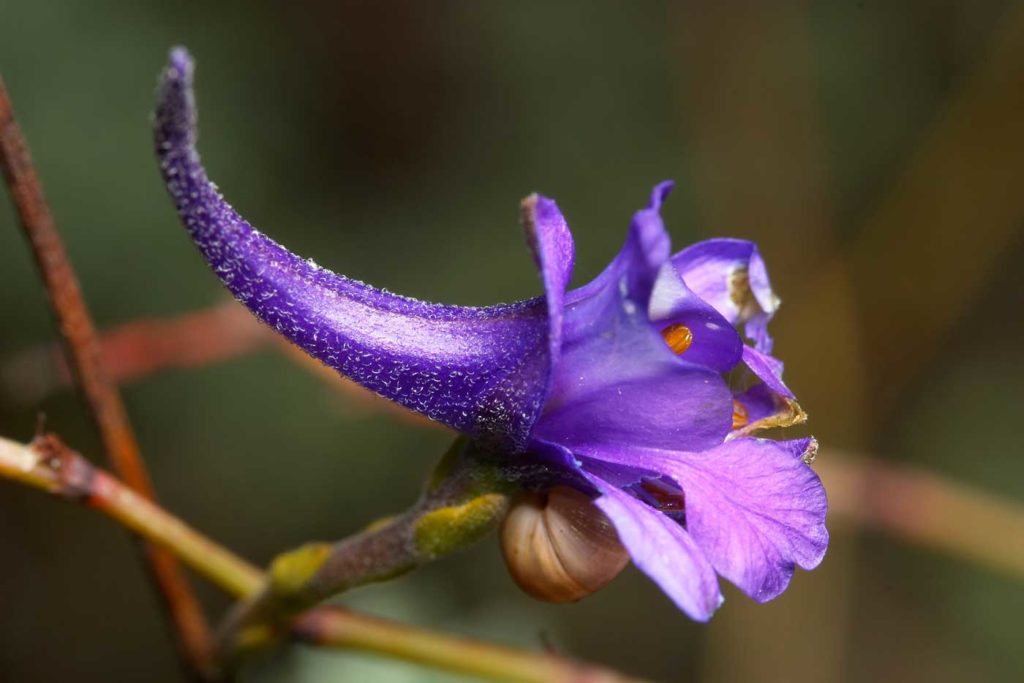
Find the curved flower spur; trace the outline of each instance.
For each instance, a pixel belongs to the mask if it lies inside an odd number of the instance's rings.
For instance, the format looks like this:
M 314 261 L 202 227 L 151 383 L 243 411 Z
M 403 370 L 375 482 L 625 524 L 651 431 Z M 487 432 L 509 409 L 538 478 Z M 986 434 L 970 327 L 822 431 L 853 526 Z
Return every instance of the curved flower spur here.
M 742 240 L 714 238 L 673 254 L 659 211 L 672 184 L 655 186 L 648 205 L 634 215 L 623 248 L 601 275 L 580 289 L 568 290 L 574 258 L 572 236 L 554 201 L 534 194 L 522 202 L 522 223 L 543 283 L 544 296 L 517 303 L 480 308 L 432 304 L 391 294 L 313 265 L 257 231 L 226 203 L 207 177 L 196 151 L 191 59 L 183 49 L 175 49 L 162 78 L 154 125 L 162 175 L 188 232 L 219 279 L 253 313 L 312 356 L 374 392 L 462 433 L 462 456 L 491 466 L 519 491 L 502 530 L 503 550 L 515 580 L 533 595 L 552 600 L 578 599 L 612 578 L 628 557 L 693 619 L 706 621 L 721 603 L 718 574 L 758 601 L 771 600 L 786 588 L 796 566 L 809 570 L 821 562 L 828 543 L 825 491 L 809 463 L 817 446 L 812 439 L 772 440 L 751 436 L 762 428 L 788 426 L 804 417 L 781 377 L 782 364 L 773 357 L 767 325 L 778 304 L 756 245 Z

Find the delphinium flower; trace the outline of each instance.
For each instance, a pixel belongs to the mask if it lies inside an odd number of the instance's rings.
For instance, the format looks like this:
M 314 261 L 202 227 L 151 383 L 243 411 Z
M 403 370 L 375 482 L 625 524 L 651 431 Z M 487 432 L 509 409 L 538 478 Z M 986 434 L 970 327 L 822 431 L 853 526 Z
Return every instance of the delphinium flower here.
M 567 489 L 608 521 L 631 560 L 692 618 L 706 621 L 720 604 L 719 574 L 757 601 L 768 601 L 785 590 L 796 567 L 811 569 L 822 560 L 827 544 L 825 492 L 809 463 L 817 446 L 813 439 L 773 440 L 753 436 L 761 428 L 791 425 L 803 416 L 782 376 L 766 326 L 779 305 L 756 245 L 739 239 L 712 239 L 673 253 L 659 210 L 672 184 L 657 184 L 646 207 L 634 215 L 621 251 L 594 281 L 569 290 L 574 254 L 571 233 L 554 200 L 533 194 L 521 203 L 527 240 L 541 277 L 543 296 L 516 303 L 486 307 L 438 305 L 392 294 L 332 272 L 294 254 L 253 228 L 225 201 L 208 178 L 196 151 L 196 117 L 192 88 L 192 61 L 183 49 L 175 49 L 162 78 L 155 120 L 156 145 L 164 180 L 190 236 L 222 283 L 253 313 L 307 353 L 364 387 L 463 434 L 479 457 L 500 463 L 509 478 L 536 495 Z

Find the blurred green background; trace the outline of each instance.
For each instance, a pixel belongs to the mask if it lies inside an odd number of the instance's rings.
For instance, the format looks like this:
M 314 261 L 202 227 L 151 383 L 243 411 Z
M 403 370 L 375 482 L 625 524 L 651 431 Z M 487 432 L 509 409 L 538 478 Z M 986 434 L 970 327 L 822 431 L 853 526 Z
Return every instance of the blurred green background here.
M 1024 269 L 1024 3 L 1003 1 L 709 2 L 18 2 L 0 1 L 0 66 L 90 304 L 100 326 L 187 312 L 222 302 L 224 294 L 179 226 L 157 174 L 148 127 L 156 79 L 170 45 L 185 44 L 196 57 L 203 160 L 226 196 L 255 224 L 294 250 L 340 272 L 416 297 L 463 304 L 485 304 L 535 295 L 540 288 L 517 226 L 517 201 L 534 190 L 556 198 L 576 233 L 578 284 L 594 276 L 618 249 L 631 216 L 657 180 L 678 181 L 665 215 L 677 245 L 722 234 L 759 240 L 784 306 L 776 320 L 777 350 L 827 457 L 843 451 L 919 466 L 1009 499 L 1024 500 L 1024 457 L 1018 432 L 1024 412 Z M 836 517 L 829 557 L 773 603 L 759 607 L 733 589 L 710 626 L 694 625 L 633 568 L 595 597 L 571 606 L 546 606 L 521 595 L 506 575 L 493 538 L 457 557 L 343 598 L 346 605 L 426 626 L 529 647 L 545 646 L 664 681 L 1024 681 L 1024 589 L 1008 576 L 901 542 Z M 258 563 L 309 539 L 336 539 L 408 504 L 449 437 L 370 408 L 270 348 L 205 367 L 159 373 L 125 386 L 126 401 L 164 503 L 185 519 Z M 126 534 L 105 519 L 0 481 L 0 681 L 180 681 L 155 601 Z M 63 390 L 34 397 L 16 359 L 54 337 L 44 297 L 6 197 L 0 204 L 0 361 L 8 379 L 0 390 L 0 435 L 28 440 L 42 411 L 49 426 L 85 453 L 100 455 L 99 441 L 75 395 Z M 452 677 L 368 657 L 293 648 L 257 662 L 247 673 L 251 681 L 444 681 Z M 213 611 L 226 607 L 225 598 L 204 586 L 201 593 Z

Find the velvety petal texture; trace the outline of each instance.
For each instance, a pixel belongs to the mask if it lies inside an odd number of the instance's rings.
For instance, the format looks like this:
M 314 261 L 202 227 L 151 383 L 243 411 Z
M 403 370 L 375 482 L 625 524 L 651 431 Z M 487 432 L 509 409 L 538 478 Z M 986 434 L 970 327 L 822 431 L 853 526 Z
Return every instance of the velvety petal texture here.
M 823 486 L 814 471 L 786 447 L 765 439 L 737 439 L 712 450 L 666 463 L 666 473 L 681 485 L 687 500 L 686 524 L 688 529 L 718 572 L 756 600 L 763 602 L 778 596 L 788 585 L 795 568 L 814 569 L 823 559 L 828 541 L 825 519 L 827 504 Z
M 591 474 L 589 480 L 601 493 L 594 503 L 608 516 L 635 565 L 657 583 L 666 594 L 685 612 L 695 620 L 707 621 L 723 601 L 719 588 L 715 571 L 696 542 L 681 525 L 613 485 Z
M 767 324 L 779 306 L 779 300 L 772 291 L 765 264 L 755 244 L 745 240 L 721 238 L 700 242 L 681 251 L 671 258 L 679 275 L 698 296 L 712 306 L 733 325 L 744 324 L 746 333 L 758 349 L 766 353 L 771 353 L 772 342 L 767 332 Z
M 827 547 L 828 535 L 825 525 L 827 501 L 819 478 L 800 456 L 810 447 L 810 440 L 783 442 L 752 438 L 740 438 L 701 452 L 686 452 L 650 449 L 624 449 L 606 448 L 586 454 L 601 460 L 664 474 L 678 484 L 685 499 L 685 528 L 717 572 L 755 599 L 762 602 L 774 598 L 786 588 L 795 568 L 812 569 L 820 563 Z
M 561 350 L 564 301 L 567 288 L 571 279 L 574 261 L 574 246 L 571 233 L 564 218 L 553 200 L 535 194 L 526 198 L 521 204 L 522 222 L 528 244 L 543 282 L 549 323 L 548 341 L 549 347 L 549 364 L 553 366 L 557 363 Z
M 692 342 L 682 358 L 685 362 L 704 366 L 719 373 L 729 372 L 742 358 L 743 342 L 730 321 L 726 320 L 716 309 L 693 292 L 669 263 L 660 269 L 648 309 L 648 317 L 653 325 L 663 328 L 676 324 L 683 324 L 692 332 Z
M 625 245 L 606 270 L 592 282 L 567 296 L 562 354 L 554 369 L 552 385 L 545 408 L 532 433 L 537 437 L 577 451 L 607 443 L 655 447 L 701 449 L 721 443 L 731 426 L 731 394 L 719 373 L 674 355 L 648 317 L 648 308 L 658 275 L 669 256 L 670 242 L 658 210 L 672 185 L 664 183 L 655 188 L 649 206 L 635 215 Z
M 561 321 L 549 325 L 549 306 L 541 299 L 482 309 L 431 304 L 391 294 L 333 273 L 295 255 L 253 228 L 228 205 L 208 179 L 195 149 L 196 119 L 192 89 L 192 63 L 186 51 L 174 50 L 161 82 L 155 120 L 156 145 L 164 179 L 184 224 L 213 270 L 233 294 L 257 316 L 314 357 L 379 394 L 442 423 L 503 448 L 521 449 L 546 395 L 552 345 L 556 343 Z M 536 198 L 537 223 L 528 229 L 549 296 L 556 306 L 571 272 L 572 241 L 553 201 Z
M 822 560 L 828 541 L 825 491 L 809 464 L 818 448 L 812 438 L 778 442 L 749 436 L 768 427 L 785 426 L 805 417 L 782 379 L 782 363 L 773 356 L 767 326 L 778 305 L 762 257 L 753 243 L 731 239 L 710 239 L 671 255 L 671 243 L 660 213 L 672 183 L 657 184 L 647 206 L 634 215 L 623 247 L 606 269 L 587 285 L 570 291 L 574 254 L 572 235 L 554 200 L 532 194 L 521 205 L 522 224 L 543 285 L 542 297 L 512 304 L 481 308 L 432 304 L 392 294 L 329 271 L 299 257 L 253 228 L 224 200 L 207 177 L 197 154 L 191 59 L 178 48 L 161 78 L 154 128 L 161 171 L 176 208 L 193 241 L 221 281 L 253 313 L 312 356 L 381 395 L 470 436 L 465 455 L 499 462 L 507 480 L 538 491 L 565 484 L 588 494 L 613 525 L 632 559 L 687 615 L 705 622 L 722 602 L 718 574 L 758 601 L 773 599 L 786 588 L 796 568 L 812 569 Z
M 742 405 L 748 422 L 756 422 L 777 413 L 780 407 L 775 393 L 764 383 L 757 383 L 745 390 L 734 395 L 734 400 Z
M 744 362 L 751 372 L 773 391 L 777 394 L 789 398 L 794 398 L 794 393 L 782 382 L 783 364 L 773 357 L 759 351 L 752 347 L 743 347 L 742 356 Z

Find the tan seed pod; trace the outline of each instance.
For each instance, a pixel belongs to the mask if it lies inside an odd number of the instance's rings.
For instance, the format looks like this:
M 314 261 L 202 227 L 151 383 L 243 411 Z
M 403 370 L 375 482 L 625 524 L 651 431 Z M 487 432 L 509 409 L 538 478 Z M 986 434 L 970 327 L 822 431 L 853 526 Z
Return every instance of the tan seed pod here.
M 570 487 L 558 486 L 544 494 L 522 493 L 513 501 L 501 527 L 500 537 L 503 556 L 512 578 L 525 592 L 541 600 L 558 603 L 578 600 L 595 592 L 613 579 L 630 559 L 609 519 L 584 494 Z

